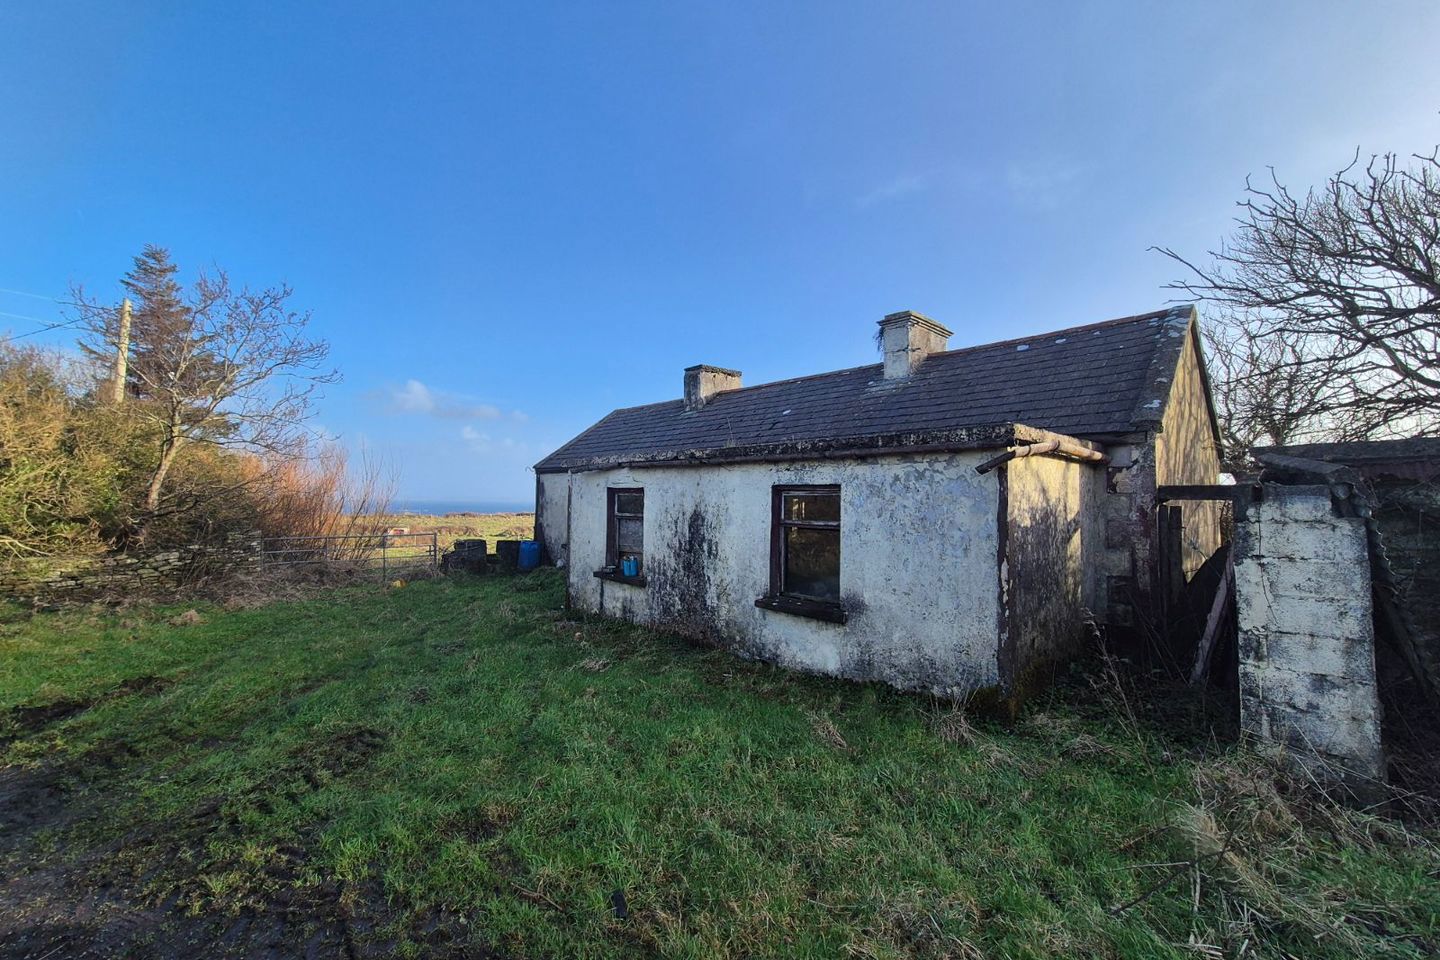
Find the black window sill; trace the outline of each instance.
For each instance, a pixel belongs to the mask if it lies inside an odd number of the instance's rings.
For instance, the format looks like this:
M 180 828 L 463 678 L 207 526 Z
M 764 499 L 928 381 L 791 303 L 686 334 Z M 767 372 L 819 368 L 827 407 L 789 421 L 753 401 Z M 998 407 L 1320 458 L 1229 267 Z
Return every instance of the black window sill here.
M 840 624 L 847 623 L 848 613 L 841 604 L 796 597 L 768 595 L 755 600 L 755 604 L 758 608 Z
M 648 581 L 643 574 L 633 577 L 626 576 L 614 569 L 603 568 L 593 572 L 593 576 L 597 578 L 638 587 L 645 587 Z

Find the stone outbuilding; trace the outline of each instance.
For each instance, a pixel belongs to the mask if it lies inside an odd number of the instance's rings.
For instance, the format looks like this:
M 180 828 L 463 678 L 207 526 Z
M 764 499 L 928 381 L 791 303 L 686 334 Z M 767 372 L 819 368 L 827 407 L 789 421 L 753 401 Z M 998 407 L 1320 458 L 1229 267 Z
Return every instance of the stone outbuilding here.
M 1194 309 L 1186 306 L 982 346 L 948 350 L 949 329 L 908 310 L 880 320 L 883 363 L 745 388 L 737 371 L 705 365 L 685 369 L 683 398 L 616 410 L 537 464 L 537 537 L 550 561 L 567 569 L 568 601 L 575 607 L 669 630 L 788 667 L 949 696 L 1015 696 L 1083 641 L 1090 624 L 1132 625 L 1145 616 L 1159 587 L 1161 553 L 1192 573 L 1221 542 L 1219 509 L 1212 503 L 1158 504 L 1157 486 L 1217 483 L 1218 435 Z M 1156 518 L 1163 508 L 1169 514 L 1165 545 Z

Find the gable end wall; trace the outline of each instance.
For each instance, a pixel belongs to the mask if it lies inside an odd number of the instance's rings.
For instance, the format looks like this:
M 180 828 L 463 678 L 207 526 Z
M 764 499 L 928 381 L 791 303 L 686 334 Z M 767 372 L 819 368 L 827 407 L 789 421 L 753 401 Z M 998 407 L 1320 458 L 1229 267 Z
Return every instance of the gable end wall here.
M 1161 424 L 1161 431 L 1155 441 L 1156 479 L 1157 485 L 1216 484 L 1220 474 L 1220 457 L 1214 431 L 1214 422 L 1203 375 L 1197 327 L 1192 324 L 1187 333 L 1187 343 L 1179 359 Z M 1193 501 L 1181 504 L 1183 523 L 1183 562 L 1186 575 L 1191 576 L 1222 543 L 1223 506 L 1217 501 Z

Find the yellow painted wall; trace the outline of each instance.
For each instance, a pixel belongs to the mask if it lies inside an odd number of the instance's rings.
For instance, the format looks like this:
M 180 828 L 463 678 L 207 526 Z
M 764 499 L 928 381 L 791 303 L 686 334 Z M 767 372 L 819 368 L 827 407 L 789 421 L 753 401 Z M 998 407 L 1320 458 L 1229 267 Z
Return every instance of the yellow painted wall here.
M 1220 452 L 1214 436 L 1204 385 L 1197 327 L 1192 324 L 1187 334 L 1187 344 L 1180 357 L 1156 445 L 1156 481 L 1158 485 L 1193 484 L 1216 484 L 1220 471 Z M 1187 576 L 1192 575 L 1222 543 L 1223 506 L 1217 501 L 1181 503 L 1184 527 L 1184 565 Z

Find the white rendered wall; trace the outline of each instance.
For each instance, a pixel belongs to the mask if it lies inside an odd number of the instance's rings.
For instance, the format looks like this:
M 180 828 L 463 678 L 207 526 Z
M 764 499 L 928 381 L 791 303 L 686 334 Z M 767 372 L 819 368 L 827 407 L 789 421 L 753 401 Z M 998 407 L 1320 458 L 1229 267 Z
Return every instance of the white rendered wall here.
M 566 549 L 568 514 L 569 477 L 565 474 L 540 474 L 537 479 L 536 518 L 537 538 L 542 540 L 550 562 L 563 567 L 566 563 Z
M 549 505 L 569 499 L 567 569 L 571 602 L 580 608 L 680 632 L 783 666 L 953 696 L 996 685 L 999 626 L 997 478 L 975 474 L 974 467 L 993 452 L 780 464 L 744 464 L 683 468 L 638 468 L 544 476 L 547 539 L 559 537 Z M 841 595 L 850 617 L 843 625 L 757 608 L 753 602 L 769 591 L 772 486 L 779 484 L 839 484 L 841 489 Z M 605 563 L 607 487 L 645 489 L 645 587 L 626 585 L 592 576 Z

